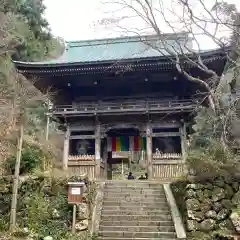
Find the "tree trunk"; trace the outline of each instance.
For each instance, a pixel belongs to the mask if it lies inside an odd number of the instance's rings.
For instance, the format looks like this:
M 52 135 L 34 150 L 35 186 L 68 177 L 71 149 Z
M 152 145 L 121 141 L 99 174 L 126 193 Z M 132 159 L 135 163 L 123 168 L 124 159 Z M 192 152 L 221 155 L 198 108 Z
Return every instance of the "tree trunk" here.
M 15 169 L 13 181 L 12 200 L 11 205 L 10 224 L 10 230 L 12 233 L 15 229 L 16 225 L 16 217 L 17 199 L 18 193 L 19 177 L 20 167 L 22 150 L 23 140 L 23 124 L 21 124 L 20 127 L 18 140 L 16 158 Z

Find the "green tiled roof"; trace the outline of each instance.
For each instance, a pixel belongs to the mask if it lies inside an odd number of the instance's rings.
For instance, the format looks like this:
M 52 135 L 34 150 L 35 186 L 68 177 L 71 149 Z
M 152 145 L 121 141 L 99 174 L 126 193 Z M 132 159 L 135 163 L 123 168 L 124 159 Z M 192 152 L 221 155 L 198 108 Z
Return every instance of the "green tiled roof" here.
M 126 37 L 111 39 L 91 40 L 81 41 L 67 42 L 65 50 L 62 56 L 56 60 L 52 60 L 43 62 L 39 62 L 29 63 L 27 64 L 34 65 L 41 65 L 70 64 L 79 63 L 83 64 L 94 63 L 110 62 L 116 60 L 127 60 L 136 59 L 151 58 L 165 56 L 170 54 L 165 50 L 167 46 L 170 50 L 175 51 L 179 47 L 179 43 L 183 45 L 187 44 L 191 49 L 191 41 L 186 33 L 181 34 L 167 34 L 163 35 L 163 39 L 166 44 L 164 47 L 161 44 L 161 40 L 157 37 L 152 35 L 148 36 L 139 37 Z M 161 49 L 161 51 L 155 49 L 151 46 L 157 46 L 157 49 Z M 184 50 L 186 52 L 188 51 Z

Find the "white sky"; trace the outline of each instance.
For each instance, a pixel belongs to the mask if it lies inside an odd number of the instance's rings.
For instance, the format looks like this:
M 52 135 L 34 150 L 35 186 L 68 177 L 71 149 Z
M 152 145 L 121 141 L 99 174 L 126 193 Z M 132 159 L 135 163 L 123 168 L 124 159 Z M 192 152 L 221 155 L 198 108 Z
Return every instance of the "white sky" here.
M 96 22 L 106 17 L 106 12 L 107 10 L 109 15 L 109 8 L 102 4 L 101 0 L 87 0 L 89 1 L 81 0 L 44 0 L 45 5 L 47 8 L 45 14 L 48 21 L 53 34 L 62 38 L 67 41 L 74 40 L 80 40 L 89 39 L 104 38 L 122 35 L 124 33 L 120 33 L 113 29 L 100 27 Z M 226 0 L 230 3 L 235 3 L 237 6 L 240 11 L 240 0 Z M 119 12 L 117 13 L 111 13 L 111 16 L 119 16 Z M 132 24 L 131 20 L 126 20 L 128 26 Z M 126 12 L 121 11 L 120 15 L 125 16 Z

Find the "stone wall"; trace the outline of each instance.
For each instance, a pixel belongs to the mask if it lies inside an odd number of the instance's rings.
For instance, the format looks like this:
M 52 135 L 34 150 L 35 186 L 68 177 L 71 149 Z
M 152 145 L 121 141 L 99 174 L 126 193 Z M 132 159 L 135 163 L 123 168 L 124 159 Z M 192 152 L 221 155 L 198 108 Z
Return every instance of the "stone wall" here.
M 234 234 L 240 233 L 240 186 L 239 181 L 233 181 L 229 182 L 225 180 L 219 178 L 219 179 L 212 181 L 207 182 L 203 184 L 202 183 L 186 184 L 185 194 L 186 212 L 185 218 L 188 232 L 196 232 L 198 231 L 208 233 L 215 231 L 222 231 L 227 233 Z
M 84 189 L 84 202 L 77 206 L 77 213 L 75 229 L 76 229 L 76 237 L 70 232 L 72 220 L 72 206 L 68 204 L 68 182 L 80 181 L 84 178 L 79 177 L 65 178 L 61 178 L 37 176 L 33 176 L 25 179 L 19 187 L 18 193 L 17 220 L 17 234 L 20 233 L 26 235 L 26 239 L 43 239 L 46 237 L 53 238 L 54 240 L 63 239 L 70 240 L 81 239 L 92 239 L 88 238 L 91 222 L 90 222 L 95 196 L 96 183 L 92 182 L 88 182 Z M 9 229 L 9 215 L 11 203 L 12 191 L 12 179 L 2 177 L 0 180 L 0 235 Z

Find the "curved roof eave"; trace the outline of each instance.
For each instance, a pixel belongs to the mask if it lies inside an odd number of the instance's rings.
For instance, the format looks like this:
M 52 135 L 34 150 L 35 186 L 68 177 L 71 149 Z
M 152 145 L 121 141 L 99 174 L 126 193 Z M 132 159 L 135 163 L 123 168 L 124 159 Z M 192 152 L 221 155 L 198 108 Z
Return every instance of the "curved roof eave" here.
M 81 65 L 84 66 L 91 65 L 112 64 L 118 61 L 122 63 L 124 62 L 127 63 L 134 62 L 159 60 L 159 61 L 163 60 L 167 61 L 172 58 L 174 57 L 170 55 L 168 56 L 155 56 L 149 57 L 121 59 L 116 59 L 97 61 L 76 62 L 63 62 L 54 60 L 41 62 L 33 62 L 13 61 L 13 63 L 17 66 L 15 67 L 30 68 L 51 68 L 73 66 L 77 66 Z M 220 54 L 224 54 L 224 53 L 229 51 L 231 49 L 229 48 L 224 49 L 217 48 L 219 49 L 216 49 L 205 51 L 198 52 L 199 55 L 206 58 L 215 55 Z M 193 56 L 193 53 L 189 53 L 191 54 L 185 54 L 190 57 Z

